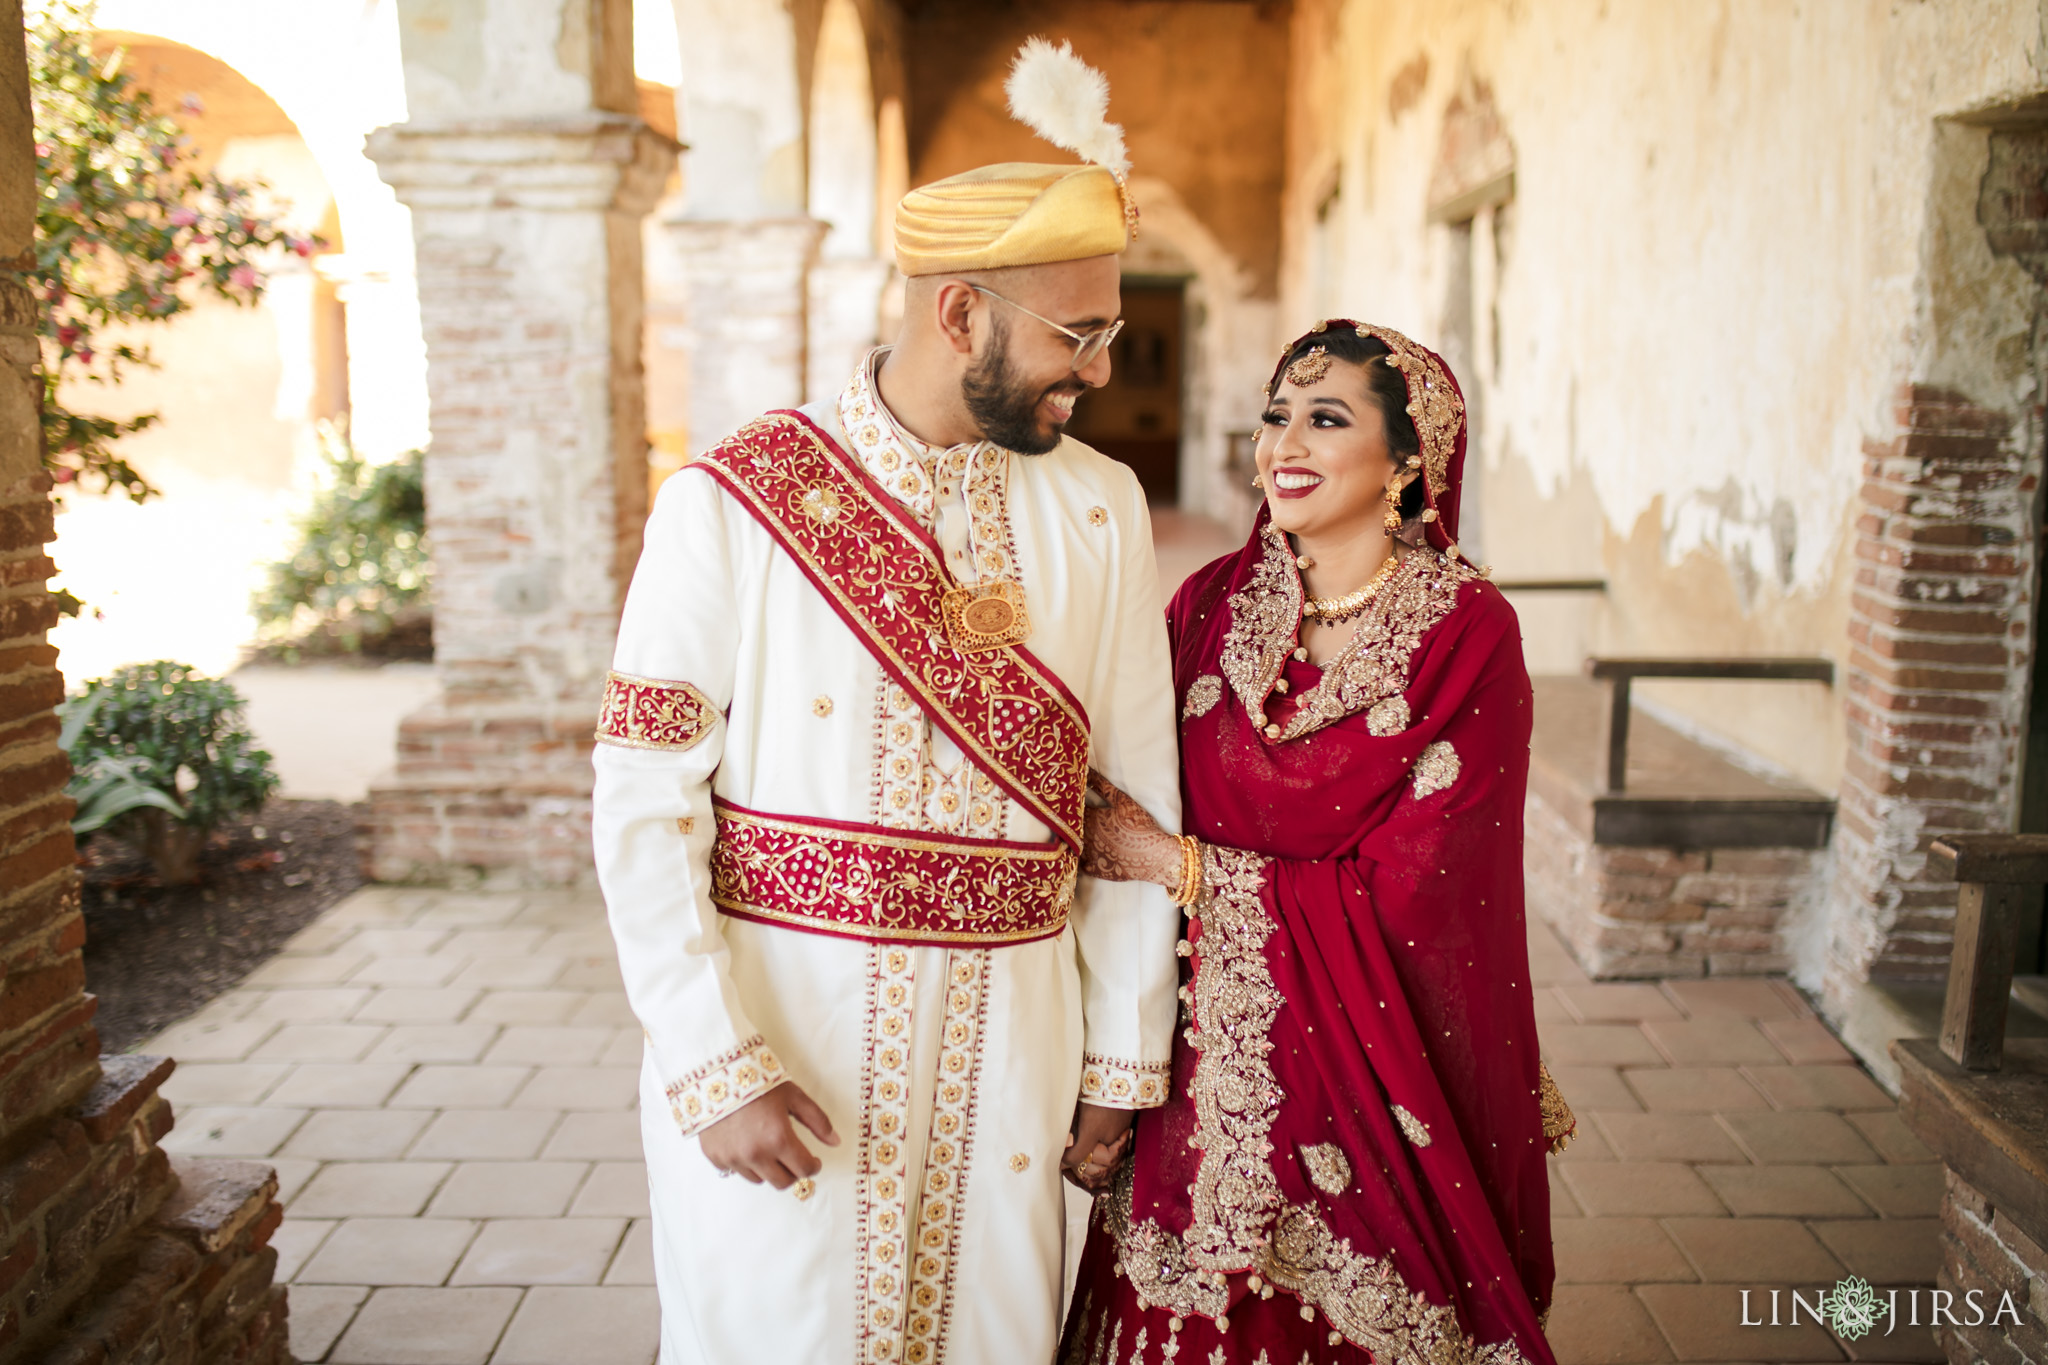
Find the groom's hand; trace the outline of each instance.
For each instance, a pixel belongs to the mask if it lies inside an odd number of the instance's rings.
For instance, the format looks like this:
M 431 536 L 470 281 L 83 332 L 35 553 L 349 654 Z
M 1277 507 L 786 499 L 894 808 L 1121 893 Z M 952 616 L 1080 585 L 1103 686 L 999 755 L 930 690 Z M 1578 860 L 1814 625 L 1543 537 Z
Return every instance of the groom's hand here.
M 1077 1107 L 1070 1138 L 1061 1163 L 1062 1173 L 1072 1183 L 1092 1193 L 1102 1190 L 1128 1149 L 1131 1129 L 1135 1116 L 1133 1111 L 1097 1106 L 1082 1101 Z
M 828 1146 L 839 1146 L 841 1141 L 822 1109 L 793 1082 L 784 1082 L 704 1130 L 699 1143 L 705 1158 L 720 1171 L 739 1175 L 753 1183 L 765 1182 L 781 1191 L 800 1179 L 815 1175 L 823 1164 L 798 1137 L 791 1119 L 799 1121 Z

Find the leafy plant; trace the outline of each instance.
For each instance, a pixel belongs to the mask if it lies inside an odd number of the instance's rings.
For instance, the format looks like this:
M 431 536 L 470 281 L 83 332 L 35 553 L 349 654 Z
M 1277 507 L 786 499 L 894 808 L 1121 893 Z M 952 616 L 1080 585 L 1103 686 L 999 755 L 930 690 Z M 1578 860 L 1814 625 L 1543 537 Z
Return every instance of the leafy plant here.
M 295 524 L 297 544 L 288 558 L 269 565 L 265 584 L 252 598 L 252 609 L 265 636 L 274 643 L 323 637 L 351 652 L 361 649 L 364 639 L 388 633 L 404 612 L 426 606 L 430 587 L 425 531 L 424 454 L 417 449 L 385 464 L 371 464 L 355 451 L 340 428 L 323 429 L 322 451 L 326 466 L 311 503 Z
M 125 810 L 108 815 L 102 826 L 142 848 L 165 885 L 188 884 L 197 879 L 199 853 L 208 832 L 230 816 L 259 808 L 279 785 L 268 752 L 256 747 L 243 721 L 244 700 L 229 682 L 200 676 L 188 665 L 167 660 L 130 666 L 87 684 L 83 694 L 68 704 L 65 729 L 74 766 L 89 784 L 95 774 L 108 785 L 102 797 L 111 806 L 123 781 L 139 783 L 165 798 L 161 801 L 135 799 Z
M 306 257 L 324 243 L 283 231 L 256 184 L 232 181 L 192 168 L 179 124 L 122 70 L 123 50 L 103 58 L 92 52 L 92 0 L 32 0 L 27 34 L 38 174 L 37 229 L 33 263 L 23 280 L 43 303 L 39 324 L 43 352 L 45 461 L 58 483 L 96 480 L 102 492 L 119 488 L 139 503 L 158 491 L 113 448 L 121 438 L 158 424 L 160 413 L 118 418 L 73 411 L 60 400 L 66 381 L 118 384 L 127 365 L 153 365 L 147 348 L 98 336 L 108 326 L 168 321 L 206 293 L 246 306 L 261 298 L 265 281 L 257 260 L 280 248 Z M 196 97 L 187 96 L 186 109 L 199 112 Z
M 98 691 L 89 691 L 68 699 L 58 710 L 62 720 L 59 744 L 73 760 L 73 775 L 66 789 L 77 805 L 71 824 L 74 835 L 83 838 L 136 809 L 155 808 L 182 819 L 185 809 L 171 796 L 151 785 L 143 776 L 138 762 L 122 755 L 103 753 L 87 756 L 79 752 L 78 739 L 102 698 Z

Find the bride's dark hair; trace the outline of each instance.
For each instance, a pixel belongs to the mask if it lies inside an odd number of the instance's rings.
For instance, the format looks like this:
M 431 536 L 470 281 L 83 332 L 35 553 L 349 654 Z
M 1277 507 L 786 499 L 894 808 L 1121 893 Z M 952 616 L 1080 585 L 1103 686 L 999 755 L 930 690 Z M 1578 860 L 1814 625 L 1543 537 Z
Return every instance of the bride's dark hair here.
M 1406 410 L 1410 400 L 1403 374 L 1380 359 L 1390 354 L 1389 347 L 1376 337 L 1360 334 L 1354 326 L 1342 323 L 1307 334 L 1294 343 L 1276 366 L 1267 393 L 1275 392 L 1288 368 L 1318 346 L 1333 358 L 1363 367 L 1369 395 L 1382 416 L 1389 447 L 1397 459 L 1404 462 L 1421 451 L 1415 423 Z M 1420 516 L 1426 505 L 1423 478 L 1415 477 L 1402 490 L 1401 506 L 1404 519 Z

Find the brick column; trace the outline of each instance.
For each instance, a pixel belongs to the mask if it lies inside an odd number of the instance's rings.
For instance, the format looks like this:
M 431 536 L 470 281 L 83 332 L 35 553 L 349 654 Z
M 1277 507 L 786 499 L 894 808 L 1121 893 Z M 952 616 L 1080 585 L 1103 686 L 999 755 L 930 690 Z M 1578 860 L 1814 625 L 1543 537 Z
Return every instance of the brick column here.
M 812 218 L 795 216 L 746 220 L 678 219 L 663 225 L 687 289 L 687 345 L 690 368 L 689 454 L 700 454 L 765 410 L 797 406 L 805 401 L 809 277 L 826 224 Z
M 632 116 L 596 110 L 560 118 L 401 125 L 377 131 L 368 150 L 413 216 L 421 315 L 428 355 L 432 440 L 427 466 L 428 527 L 434 566 L 436 668 L 442 696 L 402 724 L 396 775 L 372 789 L 369 874 L 378 880 L 567 883 L 587 876 L 591 737 L 625 586 L 637 558 L 646 505 L 640 225 L 673 165 L 673 145 Z
M 56 568 L 43 547 L 55 536 L 50 479 L 42 466 L 36 299 L 10 272 L 31 266 L 34 175 L 21 5 L 0 0 L 0 1360 L 72 1365 L 201 1360 L 226 1365 L 285 1365 L 285 1291 L 271 1283 L 276 1256 L 265 1244 L 282 1215 L 272 1169 L 252 1162 L 172 1162 L 157 1144 L 173 1125 L 170 1107 L 156 1092 L 173 1067 L 169 1058 L 101 1057 L 83 967 L 84 931 L 66 785 L 71 770 L 57 742 L 64 685 L 47 632 L 59 616 L 46 582 Z
M 2029 547 L 2038 466 L 2011 437 L 2013 421 L 1948 389 L 1906 384 L 1898 393 L 1895 439 L 1866 447 L 1845 692 L 1849 744 L 1839 796 L 1836 865 L 1825 984 L 1830 1009 L 1840 1009 L 1863 980 L 1943 980 L 1952 939 L 1955 886 L 1927 876 L 1925 850 L 1939 834 L 2012 828 L 2018 750 L 2025 719 L 2034 562 Z

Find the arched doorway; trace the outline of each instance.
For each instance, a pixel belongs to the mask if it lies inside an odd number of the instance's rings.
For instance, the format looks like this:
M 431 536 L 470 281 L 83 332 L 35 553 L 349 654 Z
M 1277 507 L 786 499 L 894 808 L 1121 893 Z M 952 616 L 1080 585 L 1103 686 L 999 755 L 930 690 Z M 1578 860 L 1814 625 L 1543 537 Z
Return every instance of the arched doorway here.
M 93 610 L 58 625 L 53 635 L 72 677 L 84 679 L 144 658 L 177 658 L 214 673 L 232 668 L 254 630 L 247 605 L 265 562 L 279 554 L 299 489 L 317 458 L 316 424 L 348 417 L 350 392 L 345 291 L 311 259 L 284 254 L 265 262 L 267 292 L 254 308 L 206 297 L 172 321 L 134 328 L 119 339 L 152 352 L 155 366 L 128 368 L 119 387 L 80 385 L 66 397 L 83 411 L 124 417 L 159 412 L 161 423 L 123 440 L 120 449 L 164 495 L 143 505 L 83 492 L 68 496 L 58 524 L 63 585 Z M 236 69 L 201 50 L 155 35 L 102 30 L 94 45 L 109 58 L 123 50 L 122 68 L 166 110 L 175 112 L 189 140 L 189 168 L 263 186 L 270 208 L 293 234 L 324 237 L 330 252 L 342 249 L 342 222 L 327 176 L 297 126 L 268 94 Z

